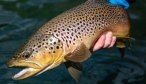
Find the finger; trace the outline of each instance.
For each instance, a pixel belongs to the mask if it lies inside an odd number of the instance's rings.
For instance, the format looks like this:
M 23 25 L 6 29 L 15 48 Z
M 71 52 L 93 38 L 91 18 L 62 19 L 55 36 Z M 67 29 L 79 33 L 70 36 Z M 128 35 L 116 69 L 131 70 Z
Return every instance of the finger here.
M 116 37 L 114 36 L 113 35 L 111 43 L 109 47 L 109 48 L 114 46 L 114 45 L 116 41 Z
M 93 48 L 93 51 L 101 49 L 104 45 L 105 39 L 105 34 L 101 35 L 97 42 L 95 44 Z
M 105 41 L 103 48 L 109 47 L 111 43 L 113 34 L 111 33 L 113 32 L 107 32 L 105 38 L 106 36 Z

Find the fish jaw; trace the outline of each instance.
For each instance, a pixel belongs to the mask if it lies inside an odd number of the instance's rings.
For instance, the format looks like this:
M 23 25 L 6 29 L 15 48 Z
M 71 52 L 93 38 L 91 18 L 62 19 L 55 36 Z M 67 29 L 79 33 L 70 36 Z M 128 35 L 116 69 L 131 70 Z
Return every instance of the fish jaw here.
M 36 75 L 36 76 L 41 74 L 42 73 L 55 67 L 56 67 L 61 64 L 61 61 L 57 63 L 55 62 L 48 66 L 44 68 L 34 69 L 36 68 L 26 68 L 22 70 L 18 73 L 13 76 L 12 79 L 16 80 L 20 80 L 25 79 L 34 75 Z
M 40 71 L 41 69 L 30 68 L 26 68 L 24 69 L 18 73 L 13 76 L 12 79 L 17 80 L 21 80 L 29 77 L 34 75 Z
M 42 70 L 44 69 L 52 63 L 53 61 L 51 56 L 48 56 L 48 55 L 47 51 L 43 51 L 43 52 L 44 53 L 40 52 L 33 57 L 34 58 L 26 59 L 20 59 L 22 58 L 18 59 L 12 58 L 7 62 L 7 66 L 11 68 L 15 67 L 14 68 L 24 67 L 25 68 L 18 73 L 12 77 L 12 79 L 17 80 L 21 80 L 32 76 L 38 73 Z
M 25 61 L 17 61 L 11 60 L 7 62 L 7 66 L 11 68 L 16 67 L 16 68 L 19 67 L 27 67 L 25 68 L 13 76 L 12 79 L 17 80 L 21 80 L 32 76 L 36 74 L 43 69 L 42 65 L 39 64 L 34 62 L 28 61 L 23 62 Z
M 36 62 L 27 61 L 23 60 L 19 61 L 15 61 L 13 58 L 11 61 L 10 59 L 7 63 L 7 65 L 9 68 L 16 67 L 29 67 L 33 68 L 38 69 L 42 67 L 42 65 Z
M 42 68 L 30 68 L 32 67 L 26 68 L 22 70 L 18 73 L 13 76 L 12 79 L 16 80 L 20 80 L 28 78 L 34 75 L 37 75 L 35 76 L 39 75 L 44 72 L 51 69 L 56 67 L 62 63 L 62 60 L 60 60 L 57 62 L 55 62 L 51 64 L 46 67 Z M 61 62 L 59 62 L 59 61 L 60 61 Z

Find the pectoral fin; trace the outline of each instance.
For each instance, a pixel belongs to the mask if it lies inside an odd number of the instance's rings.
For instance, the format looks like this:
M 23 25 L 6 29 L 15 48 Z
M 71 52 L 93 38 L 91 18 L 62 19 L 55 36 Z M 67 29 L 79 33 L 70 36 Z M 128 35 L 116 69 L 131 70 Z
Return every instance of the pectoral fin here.
M 68 57 L 67 55 L 65 59 L 75 62 L 82 62 L 86 60 L 91 56 L 91 52 L 90 52 L 88 48 L 87 50 L 87 48 L 83 43 L 75 49 Z
M 72 77 L 73 78 L 77 81 L 78 81 L 82 72 L 82 67 L 80 63 L 68 61 L 64 63 L 66 67 L 68 70 L 68 71 Z

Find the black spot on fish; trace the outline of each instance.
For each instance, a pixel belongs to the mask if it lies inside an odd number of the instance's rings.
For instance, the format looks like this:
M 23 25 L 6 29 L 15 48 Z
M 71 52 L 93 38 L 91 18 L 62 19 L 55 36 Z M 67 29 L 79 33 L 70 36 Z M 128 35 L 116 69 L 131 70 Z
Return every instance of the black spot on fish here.
M 50 47 L 51 51 L 53 48 L 54 47 Z
M 56 36 L 59 36 L 57 33 Z
M 55 53 L 55 51 L 52 52 Z
M 71 28 L 71 26 L 68 27 Z
M 82 33 L 78 32 L 79 35 Z
M 89 29 L 86 30 L 89 31 Z
M 69 38 L 72 39 L 72 37 Z
M 78 38 L 78 35 L 76 35 L 76 38 Z
M 77 28 L 80 29 L 80 27 Z
M 52 29 L 48 29 L 51 31 L 52 31 Z
M 40 45 L 37 47 L 40 48 L 42 46 Z
M 57 41 L 60 42 L 60 40 Z
M 67 28 L 67 31 L 69 31 L 69 28 Z M 69 26 L 70 28 L 72 27 L 70 26 Z
M 54 42 L 54 46 L 56 43 L 57 42 Z
M 71 40 L 69 40 L 69 43 L 71 43 Z
M 82 24 L 85 25 L 85 23 Z
M 56 46 L 56 49 L 59 49 L 59 46 Z
M 57 30 L 54 30 L 54 32 L 57 32 Z

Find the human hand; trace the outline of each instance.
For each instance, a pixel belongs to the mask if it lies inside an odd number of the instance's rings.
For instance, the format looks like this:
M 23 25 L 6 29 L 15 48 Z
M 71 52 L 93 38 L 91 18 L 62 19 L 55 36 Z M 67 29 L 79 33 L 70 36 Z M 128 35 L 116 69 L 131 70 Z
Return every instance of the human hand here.
M 100 37 L 95 44 L 93 48 L 93 52 L 94 51 L 104 48 L 108 48 L 113 47 L 116 41 L 116 37 L 112 35 L 114 34 L 113 33 L 109 31 L 110 32 L 107 32 L 101 35 Z

